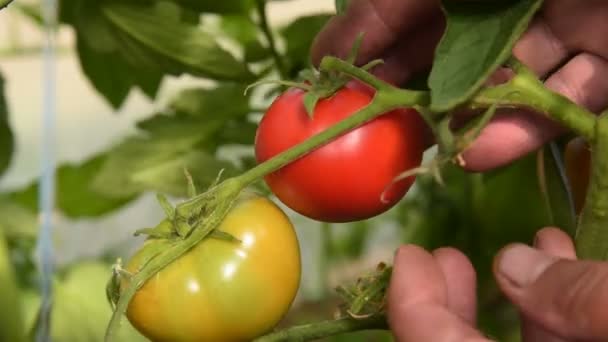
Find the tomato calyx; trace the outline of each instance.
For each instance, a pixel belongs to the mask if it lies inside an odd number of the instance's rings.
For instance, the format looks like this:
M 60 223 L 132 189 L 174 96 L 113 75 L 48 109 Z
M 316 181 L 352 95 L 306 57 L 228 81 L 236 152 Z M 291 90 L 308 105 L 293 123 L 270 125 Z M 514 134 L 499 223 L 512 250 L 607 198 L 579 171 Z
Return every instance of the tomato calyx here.
M 304 90 L 306 93 L 302 100 L 307 113 L 312 118 L 316 105 L 319 101 L 330 97 L 353 80 L 352 76 L 336 71 L 330 71 L 322 70 L 313 67 L 300 71 L 297 82 L 281 80 L 265 80 L 254 83 L 247 87 L 245 93 L 251 88 L 263 84 L 276 84 L 299 89 Z M 363 39 L 363 34 L 359 34 L 354 43 L 345 62 L 354 65 Z M 363 71 L 367 71 L 384 62 L 380 59 L 375 59 L 360 67 Z
M 344 302 L 340 307 L 340 312 L 341 316 L 357 319 L 363 319 L 384 314 L 386 309 L 386 296 L 392 272 L 392 268 L 383 263 L 379 263 L 374 271 L 368 275 L 358 278 L 354 284 L 336 287 L 336 291 L 342 298 Z

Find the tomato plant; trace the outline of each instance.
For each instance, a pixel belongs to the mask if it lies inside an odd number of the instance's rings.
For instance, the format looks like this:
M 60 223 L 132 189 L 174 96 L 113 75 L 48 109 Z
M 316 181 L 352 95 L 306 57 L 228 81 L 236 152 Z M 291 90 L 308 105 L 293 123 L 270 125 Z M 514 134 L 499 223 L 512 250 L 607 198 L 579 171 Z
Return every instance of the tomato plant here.
M 403 197 L 414 181 L 414 176 L 392 183 L 400 174 L 420 165 L 424 146 L 424 131 L 423 121 L 413 109 L 398 109 L 385 114 L 347 133 L 266 177 L 266 182 L 277 197 L 290 208 L 308 217 L 325 222 L 346 222 L 363 220 L 387 211 Z M 350 83 L 330 97 L 319 100 L 312 114 L 308 114 L 303 103 L 304 90 L 293 88 L 285 92 L 272 103 L 259 125 L 255 142 L 255 151 L 258 162 L 263 162 L 350 116 L 371 102 L 374 94 L 357 83 Z
M 143 334 L 154 341 L 247 341 L 273 328 L 288 310 L 298 289 L 300 278 L 300 258 L 298 242 L 291 222 L 275 204 L 263 197 L 251 196 L 238 200 L 218 229 L 237 238 L 241 242 L 232 242 L 213 238 L 205 239 L 190 251 L 146 282 L 133 298 L 128 307 L 127 316 L 133 325 Z M 144 262 L 146 249 L 167 241 L 150 239 L 146 246 L 136 253 L 127 266 L 127 270 L 137 271 Z

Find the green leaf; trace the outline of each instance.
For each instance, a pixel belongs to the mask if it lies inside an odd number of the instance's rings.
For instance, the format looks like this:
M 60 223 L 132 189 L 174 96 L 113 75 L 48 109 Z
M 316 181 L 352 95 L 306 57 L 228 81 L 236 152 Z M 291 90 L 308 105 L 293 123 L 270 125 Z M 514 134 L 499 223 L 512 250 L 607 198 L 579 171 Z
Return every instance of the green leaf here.
M 106 196 L 92 189 L 91 185 L 108 157 L 102 153 L 101 155 L 95 156 L 81 164 L 65 164 L 58 168 L 57 173 L 57 200 L 58 208 L 64 215 L 74 218 L 100 216 L 117 209 L 125 205 L 134 199 L 135 194 L 131 194 L 127 196 L 112 197 Z M 10 195 L 12 199 L 24 207 L 35 212 L 38 210 L 38 183 L 36 182 L 22 190 L 14 192 Z
M 563 159 L 557 143 L 553 142 L 539 151 L 538 160 L 538 174 L 540 187 L 550 218 L 552 226 L 558 227 L 568 232 L 574 237 L 577 222 L 573 199 L 566 173 Z
M 481 86 L 490 75 L 510 56 L 513 45 L 527 27 L 529 22 L 542 3 L 542 0 L 496 1 L 464 1 L 451 0 L 443 2 L 447 20 L 447 29 L 436 50 L 433 67 L 429 79 L 429 86 L 431 90 L 431 109 L 435 111 L 447 111 L 461 104 L 470 98 Z
M 110 319 L 111 311 L 105 296 L 105 285 L 111 273 L 111 265 L 91 262 L 75 264 L 68 269 L 66 274 L 55 283 L 55 294 L 51 325 L 52 340 L 65 342 L 103 341 L 107 323 Z M 117 337 L 116 341 L 127 342 L 143 342 L 147 340 L 132 327 L 125 318 Z
M 136 195 L 146 190 L 144 184 L 139 184 L 133 179 L 133 175 L 154 167 L 175 161 L 179 162 L 200 140 L 201 138 L 191 134 L 185 137 L 174 136 L 152 137 L 145 137 L 139 136 L 130 138 L 113 149 L 108 154 L 108 159 L 93 180 L 92 187 L 95 191 L 109 197 L 115 197 L 122 198 Z M 179 174 L 184 175 L 181 171 L 186 164 L 182 164 Z
M 286 42 L 286 56 L 290 74 L 294 79 L 300 71 L 310 66 L 311 63 L 309 58 L 310 54 L 310 48 L 314 38 L 330 17 L 330 15 L 321 14 L 323 15 L 316 15 L 301 17 L 289 24 L 280 31 Z
M 246 85 L 242 84 L 221 84 L 214 88 L 189 88 L 182 91 L 174 98 L 170 101 L 169 108 L 175 111 L 197 117 L 209 119 L 214 118 L 221 118 L 226 119 L 226 117 L 234 118 L 246 116 L 249 112 L 249 97 L 244 94 Z
M 227 177 L 235 175 L 235 168 L 231 163 L 217 159 L 204 152 L 198 151 L 192 151 L 171 159 L 163 163 L 158 163 L 154 166 L 139 170 L 133 173 L 131 177 L 132 182 L 148 190 L 152 190 L 180 196 L 187 196 L 188 184 L 183 172 L 185 167 L 192 173 L 196 188 L 203 188 L 214 181 L 221 170 L 225 170 L 224 175 Z
M 115 52 L 103 52 L 95 51 L 82 39 L 77 39 L 77 49 L 82 70 L 94 87 L 114 108 L 118 108 L 123 104 L 129 93 L 131 88 L 135 84 L 131 74 L 132 70 L 128 64 Z
M 198 12 L 207 13 L 228 14 L 243 13 L 247 13 L 248 10 L 252 8 L 253 1 L 249 0 L 232 0 L 212 1 L 190 0 L 171 0 L 182 6 Z
M 339 15 L 344 13 L 346 10 L 349 4 L 349 0 L 335 0 L 336 13 Z
M 239 15 L 241 16 L 223 16 L 221 22 L 220 28 L 222 33 L 226 35 L 242 46 L 245 61 L 250 62 L 258 62 L 273 57 L 268 47 L 263 45 L 259 38 L 259 29 L 249 16 Z
M 2 197 L 0 200 L 0 217 L 2 218 L 0 221 L 0 231 L 6 239 L 10 240 L 23 239 L 35 239 L 38 231 L 38 223 L 35 215 L 35 211 L 30 210 L 7 198 Z
M 13 0 L 0 0 L 0 10 L 3 9 L 9 5 Z
M 255 78 L 243 62 L 238 60 L 218 44 L 212 35 L 200 29 L 198 25 L 181 21 L 163 11 L 150 6 L 138 6 L 119 3 L 109 3 L 104 5 L 103 13 L 115 26 L 121 33 L 126 35 L 157 60 L 163 69 L 174 74 L 189 73 L 196 76 L 214 78 L 220 80 L 238 80 L 249 81 Z
M 40 4 L 31 4 L 27 3 L 17 2 L 12 7 L 20 11 L 22 15 L 23 15 L 32 21 L 32 22 L 41 27 L 44 25 L 44 19 L 42 15 L 41 8 Z
M 3 308 L 0 312 L 0 341 L 5 341 L 26 342 L 25 324 L 23 320 L 23 316 L 20 299 L 20 294 L 15 275 L 15 271 L 10 261 L 9 249 L 7 243 L 4 232 L 0 230 L 0 307 Z
M 10 164 L 12 157 L 13 150 L 14 146 L 14 141 L 13 134 L 8 121 L 8 106 L 5 99 L 4 92 L 4 79 L 0 73 L 0 175 L 6 171 Z

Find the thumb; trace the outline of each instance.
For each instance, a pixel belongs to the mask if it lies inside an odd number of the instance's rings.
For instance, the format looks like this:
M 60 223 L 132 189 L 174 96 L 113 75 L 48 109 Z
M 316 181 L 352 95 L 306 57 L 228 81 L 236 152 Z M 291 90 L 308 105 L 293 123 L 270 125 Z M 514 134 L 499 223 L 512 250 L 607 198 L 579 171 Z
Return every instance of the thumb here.
M 522 244 L 508 245 L 495 259 L 494 271 L 498 284 L 507 297 L 530 319 L 547 330 L 564 338 L 575 339 L 593 339 L 604 340 L 608 338 L 608 263 L 591 261 L 578 261 L 561 259 L 547 254 Z

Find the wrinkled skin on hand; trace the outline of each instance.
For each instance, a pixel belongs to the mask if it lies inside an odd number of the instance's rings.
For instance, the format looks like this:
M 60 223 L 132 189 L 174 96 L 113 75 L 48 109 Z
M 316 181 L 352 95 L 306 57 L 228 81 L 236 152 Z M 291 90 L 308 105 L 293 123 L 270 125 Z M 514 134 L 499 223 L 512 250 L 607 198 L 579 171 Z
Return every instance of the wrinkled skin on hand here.
M 545 81 L 547 86 L 597 114 L 608 107 L 608 46 L 605 39 L 608 34 L 608 2 L 601 0 L 547 0 L 512 52 Z M 445 22 L 438 0 L 351 0 L 350 6 L 345 14 L 332 18 L 316 39 L 312 49 L 312 59 L 317 65 L 324 55 L 333 55 L 344 58 L 348 53 L 356 36 L 363 31 L 365 36 L 357 63 L 362 64 L 378 57 L 386 62 L 373 70 L 376 75 L 395 84 L 403 84 L 414 74 L 428 69 L 431 65 L 434 49 L 445 28 Z M 563 132 L 562 128 L 542 116 L 511 110 L 504 110 L 499 113 L 474 144 L 464 154 L 467 169 L 481 171 L 504 165 L 536 149 Z

